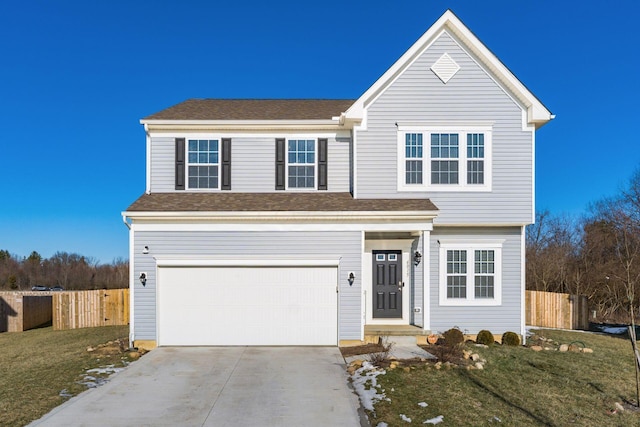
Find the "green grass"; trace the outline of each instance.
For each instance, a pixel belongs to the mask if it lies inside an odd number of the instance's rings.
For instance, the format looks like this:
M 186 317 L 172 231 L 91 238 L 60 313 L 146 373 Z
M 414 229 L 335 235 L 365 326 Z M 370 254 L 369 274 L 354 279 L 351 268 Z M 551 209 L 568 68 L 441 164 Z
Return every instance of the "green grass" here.
M 377 378 L 390 401 L 377 402 L 375 418 L 370 414 L 371 425 L 375 426 L 383 420 L 390 426 L 404 426 L 409 425 L 400 419 L 400 413 L 410 417 L 415 425 L 442 414 L 445 421 L 438 426 L 481 426 L 485 425 L 522 426 L 546 425 L 551 426 L 636 426 L 640 425 L 640 413 L 628 412 L 611 414 L 615 403 L 635 402 L 636 391 L 633 355 L 629 340 L 586 333 L 549 330 L 540 330 L 539 334 L 562 343 L 580 341 L 594 350 L 593 354 L 584 353 L 548 351 L 535 352 L 523 347 L 509 347 L 497 345 L 487 348 L 467 347 L 487 360 L 484 370 L 470 370 L 459 368 L 437 370 L 432 364 L 417 366 L 408 373 L 402 369 L 390 370 Z M 428 402 L 427 408 L 418 407 L 418 402 Z
M 123 366 L 126 357 L 122 354 L 110 354 L 106 351 L 87 352 L 89 346 L 95 347 L 106 342 L 128 337 L 128 326 L 113 326 L 109 327 L 90 328 L 62 331 L 53 331 L 51 327 L 16 333 L 0 333 L 0 425 L 13 426 L 25 425 L 34 420 L 39 418 L 68 399 L 60 396 L 60 392 L 65 389 L 71 394 L 75 395 L 85 390 L 85 386 L 77 384 L 87 369 L 113 364 Z

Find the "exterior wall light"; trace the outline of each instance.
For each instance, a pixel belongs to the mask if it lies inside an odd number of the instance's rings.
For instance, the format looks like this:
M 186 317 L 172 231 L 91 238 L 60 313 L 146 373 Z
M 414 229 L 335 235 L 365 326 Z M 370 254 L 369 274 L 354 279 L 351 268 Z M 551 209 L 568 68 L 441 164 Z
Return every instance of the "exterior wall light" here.
M 355 280 L 355 276 L 354 272 L 350 272 L 348 276 L 348 281 L 350 286 L 352 286 Z
M 149 252 L 149 246 L 144 246 L 142 253 L 144 254 L 148 254 Z
M 142 285 L 146 287 L 147 275 L 145 272 L 143 272 L 141 273 L 140 274 L 139 279 Z
M 422 254 L 418 251 L 415 251 L 414 256 L 414 265 L 417 266 L 420 264 L 422 258 Z

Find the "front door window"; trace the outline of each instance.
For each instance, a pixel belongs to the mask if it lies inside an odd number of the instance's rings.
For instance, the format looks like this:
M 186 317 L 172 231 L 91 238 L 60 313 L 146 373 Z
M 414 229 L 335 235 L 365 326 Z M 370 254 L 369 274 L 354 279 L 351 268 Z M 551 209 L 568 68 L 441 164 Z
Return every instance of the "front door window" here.
M 401 251 L 393 250 L 387 250 L 383 251 L 373 251 L 373 318 L 402 318 L 402 293 L 403 289 L 401 259 L 402 255 Z

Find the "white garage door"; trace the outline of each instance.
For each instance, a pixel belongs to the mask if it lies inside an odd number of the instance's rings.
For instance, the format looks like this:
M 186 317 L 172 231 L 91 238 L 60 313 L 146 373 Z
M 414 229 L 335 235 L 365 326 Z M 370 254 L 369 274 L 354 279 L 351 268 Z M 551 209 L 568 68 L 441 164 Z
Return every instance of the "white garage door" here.
M 159 267 L 158 272 L 158 345 L 337 345 L 337 267 Z

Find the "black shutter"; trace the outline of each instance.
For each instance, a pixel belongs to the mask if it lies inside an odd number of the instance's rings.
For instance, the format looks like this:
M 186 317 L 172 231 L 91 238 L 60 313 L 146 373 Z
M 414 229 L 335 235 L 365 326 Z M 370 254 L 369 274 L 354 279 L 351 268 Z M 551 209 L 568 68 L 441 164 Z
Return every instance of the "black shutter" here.
M 221 163 L 221 190 L 231 190 L 231 138 L 222 138 Z
M 175 141 L 175 190 L 185 190 L 185 138 L 176 138 Z
M 328 145 L 328 141 L 325 137 L 321 139 L 318 139 L 318 190 L 327 190 L 328 184 L 327 157 L 328 151 L 327 147 Z
M 275 171 L 275 190 L 285 190 L 285 166 L 286 140 L 283 138 L 277 138 L 276 141 Z

